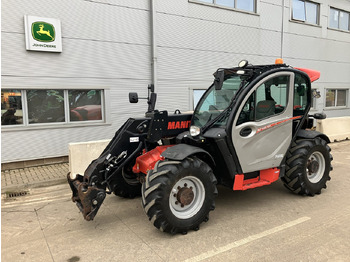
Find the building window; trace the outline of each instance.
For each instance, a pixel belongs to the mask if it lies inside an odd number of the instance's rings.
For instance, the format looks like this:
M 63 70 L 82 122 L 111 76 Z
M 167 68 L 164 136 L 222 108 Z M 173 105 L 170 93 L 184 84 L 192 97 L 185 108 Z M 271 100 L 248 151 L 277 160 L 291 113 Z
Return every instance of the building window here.
M 332 8 L 330 8 L 329 23 L 329 27 L 332 28 L 348 31 L 350 31 L 350 13 L 338 9 Z
M 76 123 L 82 121 L 96 121 L 103 122 L 104 90 L 38 90 L 14 90 L 8 89 L 10 90 L 2 90 L 1 95 L 2 126 L 12 126 L 17 125 L 28 126 L 32 126 L 36 124 L 69 123 Z
M 22 94 L 21 90 L 16 90 L 13 89 L 9 90 L 2 90 L 1 93 L 1 125 L 23 125 L 23 119 L 22 98 Z
M 327 89 L 326 92 L 326 107 L 346 107 L 347 105 L 347 94 L 348 90 L 340 89 Z
M 27 90 L 28 119 L 29 124 L 44 123 L 61 122 L 65 122 L 64 101 L 64 90 Z
M 201 97 L 202 97 L 206 90 L 200 89 L 194 89 L 193 92 L 193 110 L 195 109 Z
M 101 90 L 68 90 L 69 99 L 69 103 L 70 121 L 81 121 L 98 120 L 102 120 L 101 100 L 102 96 L 101 94 Z
M 312 24 L 319 24 L 319 4 L 308 1 L 300 0 L 293 0 L 292 17 L 292 19 L 305 22 Z
M 198 1 L 206 3 L 210 3 L 215 5 L 220 6 L 228 7 L 237 9 L 252 12 L 256 12 L 256 0 L 196 0 Z

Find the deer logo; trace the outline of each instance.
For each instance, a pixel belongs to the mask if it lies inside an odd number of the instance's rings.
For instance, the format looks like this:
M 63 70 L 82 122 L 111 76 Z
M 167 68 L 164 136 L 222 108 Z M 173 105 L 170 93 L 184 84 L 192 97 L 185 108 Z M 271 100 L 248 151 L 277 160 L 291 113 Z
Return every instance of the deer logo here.
M 34 22 L 32 25 L 32 35 L 35 40 L 42 42 L 51 42 L 55 40 L 55 31 L 54 26 L 48 23 L 44 22 Z
M 49 30 L 42 30 L 44 29 L 44 25 L 42 24 L 39 25 L 40 30 L 35 33 L 39 34 L 41 36 L 43 34 L 48 36 L 52 39 L 54 38 L 52 37 Z

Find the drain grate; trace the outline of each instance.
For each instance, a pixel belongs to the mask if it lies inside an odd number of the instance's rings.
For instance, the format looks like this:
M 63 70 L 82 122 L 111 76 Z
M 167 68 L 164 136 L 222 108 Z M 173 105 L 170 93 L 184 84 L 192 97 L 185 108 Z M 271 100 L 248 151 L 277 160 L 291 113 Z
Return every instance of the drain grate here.
M 16 192 L 6 192 L 6 196 L 7 200 L 8 198 L 12 198 L 24 196 L 28 195 L 30 193 L 27 191 L 20 191 Z

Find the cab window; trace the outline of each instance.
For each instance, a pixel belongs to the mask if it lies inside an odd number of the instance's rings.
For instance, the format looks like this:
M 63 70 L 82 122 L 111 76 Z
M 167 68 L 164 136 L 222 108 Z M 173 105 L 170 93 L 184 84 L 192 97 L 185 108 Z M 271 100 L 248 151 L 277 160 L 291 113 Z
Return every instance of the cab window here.
M 195 110 L 193 117 L 193 124 L 196 126 L 201 127 L 217 117 L 227 108 L 228 108 L 233 98 L 239 89 L 249 82 L 243 80 L 240 75 L 233 75 L 224 81 L 220 90 L 216 90 L 213 84 L 204 94 L 201 98 Z M 218 126 L 225 126 L 227 121 L 227 117 L 224 117 L 215 123 Z
M 251 95 L 246 102 L 240 114 L 237 123 L 237 125 L 250 121 L 257 121 L 279 114 L 284 112 L 287 105 L 288 97 L 289 76 L 278 76 L 268 80 L 258 87 Z
M 297 116 L 304 115 L 306 109 L 310 102 L 307 101 L 311 100 L 311 96 L 309 99 L 308 97 L 310 85 L 306 77 L 296 72 L 295 77 L 294 89 L 293 110 L 293 116 Z

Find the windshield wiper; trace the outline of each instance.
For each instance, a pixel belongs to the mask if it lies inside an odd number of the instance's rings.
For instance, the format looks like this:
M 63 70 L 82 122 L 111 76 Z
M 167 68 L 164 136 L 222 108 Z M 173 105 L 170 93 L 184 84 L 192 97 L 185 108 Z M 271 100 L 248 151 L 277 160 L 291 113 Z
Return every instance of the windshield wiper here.
M 202 129 L 202 133 L 205 133 L 206 130 L 212 126 L 212 124 L 213 124 L 224 119 L 229 116 L 230 113 L 232 108 L 231 106 L 230 106 L 226 108 L 223 112 L 213 119 L 208 121 L 201 129 Z

